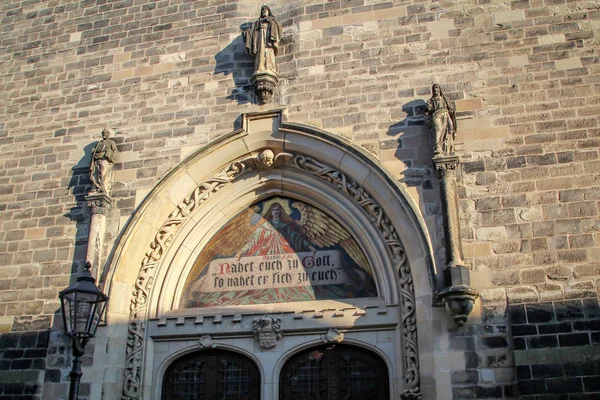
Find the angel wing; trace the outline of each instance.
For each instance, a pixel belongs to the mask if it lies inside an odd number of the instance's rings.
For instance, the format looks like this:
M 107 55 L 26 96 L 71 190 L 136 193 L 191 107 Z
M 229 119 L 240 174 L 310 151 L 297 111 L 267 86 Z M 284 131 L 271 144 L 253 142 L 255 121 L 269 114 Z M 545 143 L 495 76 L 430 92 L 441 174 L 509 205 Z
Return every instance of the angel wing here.
M 188 277 L 186 283 L 186 288 L 191 283 L 197 279 L 204 269 L 216 256 L 221 255 L 225 257 L 232 257 L 239 251 L 256 228 L 250 221 L 255 212 L 253 208 L 248 208 L 230 221 L 212 238 L 196 260 Z
M 332 218 L 318 209 L 301 202 L 294 202 L 292 206 L 300 211 L 301 215 L 301 219 L 297 222 L 303 232 L 312 243 L 319 247 L 327 248 L 339 244 L 357 264 L 373 277 L 371 266 L 357 243 L 343 227 Z

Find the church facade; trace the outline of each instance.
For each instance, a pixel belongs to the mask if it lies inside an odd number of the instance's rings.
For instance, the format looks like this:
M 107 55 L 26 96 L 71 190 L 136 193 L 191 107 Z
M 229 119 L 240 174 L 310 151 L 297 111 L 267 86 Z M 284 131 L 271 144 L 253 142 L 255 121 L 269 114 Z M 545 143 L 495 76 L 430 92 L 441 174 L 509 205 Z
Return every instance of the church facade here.
M 85 349 L 80 398 L 138 400 L 167 399 L 594 399 L 600 396 L 600 304 L 599 144 L 600 4 L 596 1 L 538 0 L 512 1 L 319 0 L 258 2 L 231 0 L 20 1 L 0 4 L 0 88 L 0 399 L 66 399 L 73 356 L 61 319 L 59 292 L 77 280 L 87 262 L 99 288 L 111 298 L 97 332 Z

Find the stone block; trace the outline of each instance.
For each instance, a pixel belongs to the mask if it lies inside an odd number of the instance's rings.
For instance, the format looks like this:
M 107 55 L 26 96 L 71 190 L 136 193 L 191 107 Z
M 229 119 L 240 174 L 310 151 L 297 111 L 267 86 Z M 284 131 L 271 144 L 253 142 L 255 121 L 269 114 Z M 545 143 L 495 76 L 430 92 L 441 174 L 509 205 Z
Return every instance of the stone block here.
M 451 376 L 451 382 L 454 384 L 477 384 L 479 381 L 479 375 L 477 370 L 460 370 L 458 371 L 452 371 Z
M 549 393 L 559 394 L 560 393 L 578 393 L 583 392 L 583 387 L 581 378 L 554 378 L 552 379 L 547 379 L 546 383 Z
M 594 216 L 598 214 L 598 209 L 595 201 L 588 201 L 586 202 L 580 202 L 568 204 L 569 215 L 572 217 L 579 218 L 583 217 Z
M 539 304 L 527 304 L 526 306 L 528 322 L 531 323 L 544 323 L 554 321 L 554 309 L 552 303 L 541 303 Z
M 572 58 L 568 59 L 563 59 L 554 61 L 556 70 L 564 70 L 576 68 L 580 68 L 582 67 L 582 63 L 580 58 Z
M 532 379 L 544 379 L 556 377 L 563 377 L 563 369 L 561 364 L 540 364 L 536 365 L 531 365 Z
M 526 340 L 528 350 L 529 349 L 537 349 L 554 348 L 558 347 L 558 340 L 556 335 L 543 335 L 545 336 L 529 337 Z
M 527 395 L 546 394 L 546 385 L 544 379 L 534 379 L 536 380 L 519 381 L 518 386 L 520 395 Z
M 463 243 L 463 252 L 465 257 L 484 257 L 492 255 L 492 243 Z
M 456 110 L 457 112 L 468 111 L 479 110 L 484 108 L 483 102 L 481 98 L 473 98 L 469 99 L 464 99 L 458 100 L 455 102 L 456 106 Z
M 540 299 L 536 287 L 515 287 L 513 288 L 507 288 L 507 295 L 509 302 L 518 303 L 536 302 Z
M 546 271 L 542 268 L 527 268 L 529 269 L 524 269 L 520 272 L 521 276 L 521 283 L 527 284 L 542 283 L 546 282 Z
M 583 309 L 583 305 L 581 300 L 570 300 L 572 301 L 556 302 L 554 304 L 556 316 L 558 321 L 577 319 L 584 317 Z
M 493 241 L 506 240 L 507 238 L 506 227 L 485 227 L 476 229 L 476 236 L 477 240 L 484 241 Z

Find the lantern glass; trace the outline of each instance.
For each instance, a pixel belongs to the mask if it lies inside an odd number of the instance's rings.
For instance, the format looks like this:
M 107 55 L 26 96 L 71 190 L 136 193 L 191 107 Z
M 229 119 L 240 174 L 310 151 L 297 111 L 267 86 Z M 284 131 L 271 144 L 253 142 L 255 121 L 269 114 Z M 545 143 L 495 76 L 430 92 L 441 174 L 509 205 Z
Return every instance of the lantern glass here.
M 77 280 L 77 282 L 70 286 L 59 294 L 63 316 L 65 332 L 70 336 L 76 338 L 90 338 L 94 336 L 104 311 L 108 297 L 97 288 L 89 270 L 86 270 Z
M 105 300 L 101 297 L 91 293 L 79 292 L 73 292 L 64 295 L 62 300 L 65 326 L 65 330 L 70 336 L 82 338 L 88 338 L 94 336 L 104 310 Z

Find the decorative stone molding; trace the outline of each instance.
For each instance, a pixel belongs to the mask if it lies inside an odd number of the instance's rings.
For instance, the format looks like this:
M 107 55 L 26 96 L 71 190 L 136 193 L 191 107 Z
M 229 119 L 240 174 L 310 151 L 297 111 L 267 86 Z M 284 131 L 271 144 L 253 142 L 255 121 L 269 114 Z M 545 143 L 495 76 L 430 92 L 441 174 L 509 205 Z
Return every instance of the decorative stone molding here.
M 281 164 L 315 176 L 327 182 L 350 198 L 359 207 L 367 213 L 377 231 L 384 237 L 395 268 L 399 275 L 401 298 L 402 343 L 405 375 L 402 398 L 411 399 L 420 398 L 420 378 L 416 315 L 416 302 L 411 269 L 397 231 L 382 207 L 369 195 L 363 186 L 338 169 L 304 155 L 296 155 L 289 153 L 278 153 L 273 159 L 273 165 Z M 153 286 L 156 269 L 180 226 L 203 202 L 219 190 L 253 170 L 259 162 L 263 167 L 269 167 L 257 153 L 232 163 L 200 185 L 177 206 L 160 228 L 142 262 L 136 281 L 134 293 L 130 306 L 130 317 L 123 391 L 123 400 L 141 399 L 143 355 L 144 351 L 146 309 L 150 292 Z
M 207 349 L 216 348 L 216 345 L 213 340 L 209 335 L 205 335 L 200 338 L 198 342 L 199 346 L 203 349 Z
M 344 334 L 342 333 L 338 330 L 334 328 L 330 328 L 332 329 L 329 329 L 325 336 L 323 338 L 323 342 L 328 343 L 334 342 L 339 343 L 343 341 L 344 339 Z
M 137 277 L 130 307 L 130 320 L 128 328 L 128 335 L 124 375 L 123 394 L 122 399 L 141 399 L 141 383 L 145 334 L 145 315 L 148 296 L 154 284 L 154 274 L 159 262 L 169 245 L 172 238 L 185 219 L 207 199 L 230 182 L 252 170 L 242 163 L 235 161 L 197 187 L 177 207 L 169 216 L 158 231 L 145 257 L 142 261 L 140 270 Z
M 392 256 L 394 267 L 398 272 L 401 289 L 403 350 L 405 379 L 404 384 L 404 394 L 411 395 L 420 395 L 420 379 L 416 315 L 416 304 L 413 281 L 410 266 L 407 261 L 406 253 L 400 241 L 398 234 L 381 206 L 375 202 L 363 187 L 339 170 L 308 157 L 296 154 L 290 162 L 295 167 L 324 179 L 349 196 L 370 216 L 373 223 L 386 240 L 388 248 Z
M 269 315 L 266 315 L 254 320 L 253 325 L 254 338 L 259 341 L 261 347 L 268 349 L 276 346 L 277 340 L 282 337 L 281 322 L 281 318 L 275 318 Z

